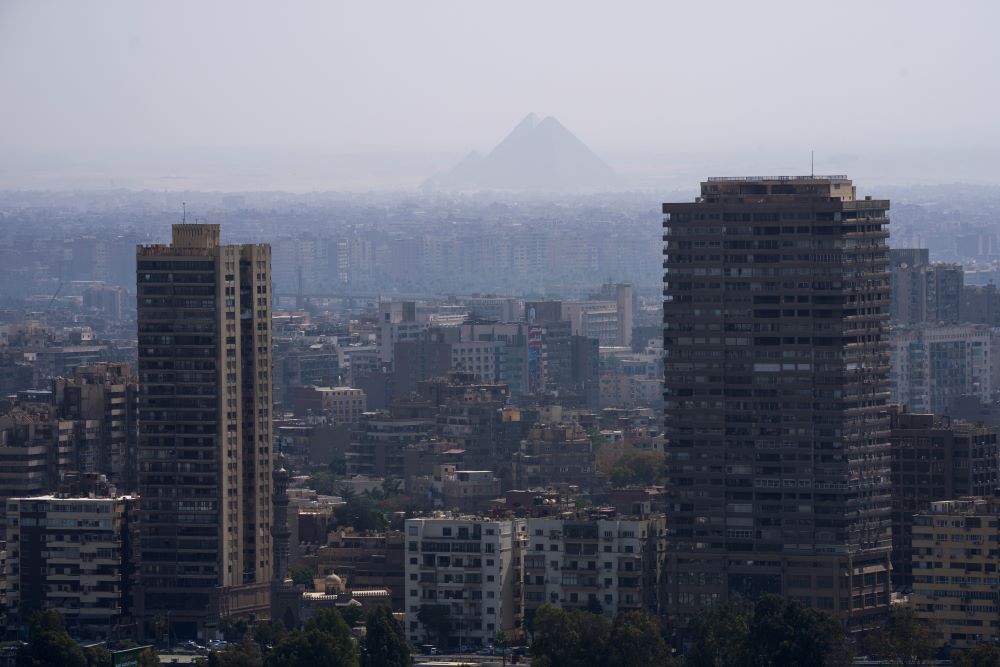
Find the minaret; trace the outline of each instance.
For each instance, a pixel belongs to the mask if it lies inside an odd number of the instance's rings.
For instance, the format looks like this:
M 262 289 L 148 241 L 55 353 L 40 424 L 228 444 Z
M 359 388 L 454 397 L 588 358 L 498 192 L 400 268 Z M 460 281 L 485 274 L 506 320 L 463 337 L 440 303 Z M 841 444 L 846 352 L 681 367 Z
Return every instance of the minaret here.
M 290 554 L 290 532 L 288 526 L 288 510 L 289 502 L 287 492 L 289 473 L 284 467 L 282 458 L 279 454 L 275 459 L 275 467 L 272 477 L 273 486 L 272 497 L 272 512 L 273 520 L 271 525 L 273 574 L 271 585 L 271 622 L 281 621 L 286 629 L 295 629 L 299 626 L 302 594 L 287 577 Z
M 273 507 L 271 531 L 273 548 L 273 579 L 278 582 L 283 582 L 287 575 L 290 550 L 289 540 L 290 534 L 287 518 L 289 501 L 287 494 L 289 474 L 280 461 L 273 473 Z

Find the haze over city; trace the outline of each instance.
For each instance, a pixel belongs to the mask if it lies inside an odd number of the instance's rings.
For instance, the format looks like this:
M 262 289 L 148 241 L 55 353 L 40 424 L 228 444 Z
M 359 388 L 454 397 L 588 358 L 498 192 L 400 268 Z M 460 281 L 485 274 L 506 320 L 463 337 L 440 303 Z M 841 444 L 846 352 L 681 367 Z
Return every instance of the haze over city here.
M 842 2 L 834 6 L 790 2 L 654 3 L 545 2 L 295 3 L 280 7 L 260 2 L 14 2 L 0 5 L 0 77 L 8 94 L 0 113 L 0 187 L 288 190 L 412 189 L 474 150 L 488 151 L 528 112 L 555 117 L 622 175 L 623 189 L 687 187 L 705 173 L 808 173 L 810 150 L 816 151 L 816 173 L 850 173 L 870 184 L 999 183 L 1000 132 L 995 121 L 1000 48 L 992 33 L 1000 12 L 993 2 Z
M 247 1 L 0 0 L 0 667 L 440 667 L 719 667 L 1000 666 L 1000 39 L 1000 5 L 992 1 L 691 2 Z

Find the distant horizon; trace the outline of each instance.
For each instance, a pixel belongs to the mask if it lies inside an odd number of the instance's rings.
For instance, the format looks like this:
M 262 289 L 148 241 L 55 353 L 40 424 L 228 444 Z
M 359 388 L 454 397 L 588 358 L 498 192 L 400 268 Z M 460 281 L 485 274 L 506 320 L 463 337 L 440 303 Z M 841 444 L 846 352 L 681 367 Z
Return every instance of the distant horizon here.
M 395 151 L 343 152 L 234 148 L 227 152 L 213 151 L 212 156 L 200 160 L 195 149 L 147 154 L 144 158 L 83 155 L 57 163 L 40 154 L 20 162 L 17 168 L 0 165 L 0 190 L 60 191 L 117 189 L 167 191 L 266 192 L 279 191 L 302 194 L 320 192 L 419 192 L 425 180 L 449 171 L 470 152 Z M 807 147 L 799 157 L 786 151 L 747 153 L 724 152 L 678 153 L 599 151 L 592 148 L 620 177 L 622 187 L 607 192 L 696 189 L 700 181 L 711 176 L 798 175 L 809 174 L 810 151 Z M 987 147 L 970 152 L 913 149 L 903 152 L 866 155 L 815 153 L 815 174 L 844 173 L 862 188 L 963 184 L 1000 188 L 1000 154 Z M 492 148 L 474 149 L 487 154 Z

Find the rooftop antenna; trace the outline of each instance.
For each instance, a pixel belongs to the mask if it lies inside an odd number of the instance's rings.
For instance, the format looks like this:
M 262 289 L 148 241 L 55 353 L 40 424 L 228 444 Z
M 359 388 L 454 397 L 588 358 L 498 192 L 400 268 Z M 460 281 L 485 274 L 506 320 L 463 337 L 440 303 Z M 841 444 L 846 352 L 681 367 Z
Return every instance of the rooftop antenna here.
M 811 177 L 815 178 L 814 161 L 814 150 L 811 150 Z
M 182 202 L 182 212 L 183 210 L 182 217 L 182 224 L 186 223 L 186 202 Z

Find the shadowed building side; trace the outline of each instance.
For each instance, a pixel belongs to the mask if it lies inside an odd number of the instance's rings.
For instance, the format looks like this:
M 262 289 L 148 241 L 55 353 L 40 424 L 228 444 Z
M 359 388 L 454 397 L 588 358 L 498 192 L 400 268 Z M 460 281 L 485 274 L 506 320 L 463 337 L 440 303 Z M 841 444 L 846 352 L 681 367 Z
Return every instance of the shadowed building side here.
M 846 177 L 713 178 L 701 184 L 701 195 L 692 203 L 664 204 L 664 275 L 665 420 L 668 485 L 668 568 L 665 597 L 669 613 L 679 625 L 706 604 L 735 595 L 780 594 L 834 615 L 856 631 L 875 625 L 888 611 L 890 532 L 887 324 L 889 293 L 886 249 L 888 200 L 856 199 L 854 186 Z

